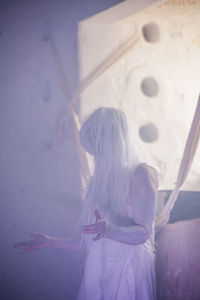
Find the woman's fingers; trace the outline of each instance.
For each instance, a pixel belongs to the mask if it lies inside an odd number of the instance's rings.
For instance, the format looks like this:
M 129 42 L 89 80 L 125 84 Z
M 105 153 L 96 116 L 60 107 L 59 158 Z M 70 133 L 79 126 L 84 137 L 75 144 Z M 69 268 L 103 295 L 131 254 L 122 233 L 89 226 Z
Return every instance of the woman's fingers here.
M 101 220 L 101 217 L 98 209 L 96 209 L 95 212 L 96 221 L 97 223 L 100 218 Z
M 35 247 L 32 246 L 32 247 L 24 243 L 17 243 L 19 244 L 14 244 L 13 247 L 20 250 L 25 251 L 20 253 L 21 254 L 27 254 L 35 250 L 37 248 Z
M 100 228 L 105 226 L 105 223 L 101 222 L 103 223 L 99 223 L 88 225 L 86 225 L 81 228 L 86 229 Z
M 97 234 L 93 239 L 93 241 L 96 241 L 102 238 L 104 236 L 100 234 Z
M 90 225 L 86 225 L 82 227 L 82 229 L 83 233 L 92 234 L 99 234 L 97 233 L 104 234 L 106 231 L 106 223 L 104 222 L 99 223 Z
M 39 240 L 35 238 L 35 239 L 23 242 L 19 242 L 19 243 L 13 245 L 14 248 L 19 249 L 23 249 L 23 250 L 27 249 L 40 248 L 40 245 L 41 247 L 43 243 L 41 242 L 41 238 L 39 242 Z
M 22 242 L 15 244 L 14 245 L 15 248 L 22 249 L 28 247 L 29 247 L 33 244 L 32 241 L 28 241 L 26 242 Z
M 25 248 L 25 246 L 18 244 L 14 244 L 13 247 L 17 249 L 21 249 Z
M 93 241 L 96 241 L 102 238 L 104 235 L 106 231 L 106 228 L 107 226 L 105 222 L 101 217 L 98 209 L 97 208 L 94 212 L 95 214 L 96 220 L 95 224 L 86 225 L 82 227 L 82 232 L 86 234 L 96 234 L 96 235 L 93 239 Z
M 102 229 L 106 227 L 106 223 L 101 222 L 101 223 L 94 224 L 88 225 L 83 226 L 82 229 L 83 231 L 88 230 L 95 230 Z
M 46 235 L 38 233 L 32 232 L 30 235 L 34 238 L 31 240 L 26 241 L 17 243 L 12 246 L 17 249 L 21 250 L 23 251 L 19 254 L 23 255 L 28 254 L 38 249 L 46 247 L 50 238 Z
M 24 241 L 26 242 L 20 242 L 16 244 L 12 245 L 16 248 L 19 249 L 21 249 L 33 246 L 36 244 L 36 239 L 32 239 L 34 240 Z M 33 236 L 32 233 L 31 236 Z
M 34 251 L 35 250 L 40 249 L 38 248 L 43 248 L 43 247 L 42 243 L 41 245 L 30 245 L 32 246 L 28 245 L 15 244 L 14 247 L 18 249 L 24 251 L 20 253 L 21 255 L 28 254 Z

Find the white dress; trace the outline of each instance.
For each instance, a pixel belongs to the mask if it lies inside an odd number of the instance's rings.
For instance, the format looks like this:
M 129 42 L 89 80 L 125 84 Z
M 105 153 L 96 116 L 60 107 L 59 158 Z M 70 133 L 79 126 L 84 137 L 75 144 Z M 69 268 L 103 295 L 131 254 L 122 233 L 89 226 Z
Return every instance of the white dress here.
M 149 240 L 144 244 L 134 246 L 125 244 L 104 238 L 93 243 L 87 257 L 83 278 L 79 292 L 78 299 L 83 300 L 138 300 L 153 300 L 156 298 L 155 283 L 154 258 L 151 250 Z
M 90 249 L 89 249 L 85 265 L 84 273 L 78 296 L 78 300 L 156 300 L 156 291 L 154 261 L 154 256 L 152 243 L 153 237 L 153 232 L 150 240 L 150 238 L 143 244 L 135 245 L 131 245 L 112 240 L 107 238 L 103 238 L 97 241 L 91 243 Z

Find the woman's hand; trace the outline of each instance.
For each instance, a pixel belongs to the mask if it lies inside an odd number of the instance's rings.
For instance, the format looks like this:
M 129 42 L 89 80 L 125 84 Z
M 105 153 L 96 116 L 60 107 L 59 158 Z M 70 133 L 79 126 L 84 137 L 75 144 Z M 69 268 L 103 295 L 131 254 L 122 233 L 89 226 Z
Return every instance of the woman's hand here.
M 108 226 L 105 221 L 106 220 L 102 219 L 99 213 L 98 209 L 96 209 L 94 213 L 95 213 L 96 220 L 95 224 L 87 225 L 83 226 L 82 228 L 82 232 L 86 234 L 96 234 L 96 236 L 92 239 L 95 241 L 96 241 L 104 237 L 108 230 Z
M 53 239 L 54 238 L 47 235 L 38 233 L 32 233 L 30 234 L 34 239 L 27 241 L 18 243 L 13 245 L 14 247 L 14 248 L 22 250 L 23 252 L 20 253 L 21 255 L 28 254 L 38 249 L 49 247 L 50 247 Z

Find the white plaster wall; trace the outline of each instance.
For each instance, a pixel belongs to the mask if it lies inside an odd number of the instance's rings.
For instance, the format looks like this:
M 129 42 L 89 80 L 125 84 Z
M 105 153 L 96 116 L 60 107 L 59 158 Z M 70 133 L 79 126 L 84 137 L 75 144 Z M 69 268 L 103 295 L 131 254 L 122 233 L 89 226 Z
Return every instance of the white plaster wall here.
M 80 267 L 82 263 L 82 257 L 67 251 L 56 249 L 42 250 L 26 256 L 20 256 L 17 250 L 11 246 L 15 243 L 28 239 L 31 231 L 42 232 L 52 235 L 63 236 L 70 234 L 74 227 L 80 210 L 81 192 L 79 159 L 77 155 L 75 142 L 66 100 L 63 94 L 57 74 L 49 42 L 43 40 L 51 28 L 57 48 L 60 54 L 71 94 L 78 84 L 77 37 L 77 22 L 109 7 L 117 2 L 113 0 L 107 1 L 73 1 L 69 0 L 17 1 L 0 1 L 0 134 L 1 138 L 0 151 L 0 263 L 0 300 L 22 299 L 74 299 L 76 294 L 80 278 Z M 62 113 L 66 113 L 66 119 L 62 118 Z

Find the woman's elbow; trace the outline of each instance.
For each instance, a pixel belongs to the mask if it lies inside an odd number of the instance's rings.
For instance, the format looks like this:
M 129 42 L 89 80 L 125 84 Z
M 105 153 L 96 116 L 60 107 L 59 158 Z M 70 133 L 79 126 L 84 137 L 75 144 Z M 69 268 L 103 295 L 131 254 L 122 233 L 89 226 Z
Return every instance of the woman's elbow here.
M 151 230 L 147 229 L 148 228 L 141 227 L 139 233 L 137 241 L 135 241 L 131 244 L 137 245 L 144 244 L 149 238 L 151 234 Z

